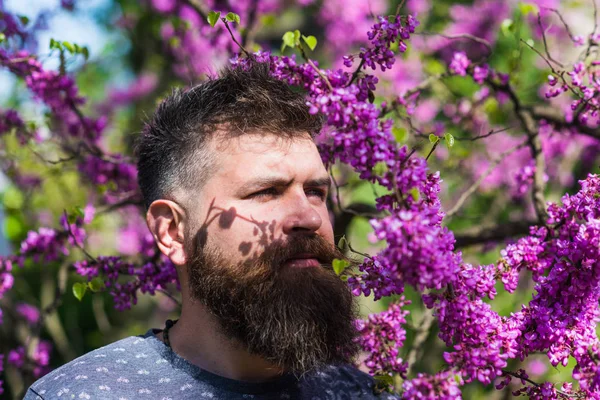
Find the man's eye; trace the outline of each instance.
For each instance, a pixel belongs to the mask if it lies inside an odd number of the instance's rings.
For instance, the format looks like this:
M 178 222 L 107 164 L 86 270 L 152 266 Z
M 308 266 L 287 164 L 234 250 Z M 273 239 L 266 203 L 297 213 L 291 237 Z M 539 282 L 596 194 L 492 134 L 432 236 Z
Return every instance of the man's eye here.
M 254 193 L 249 195 L 248 198 L 260 198 L 273 196 L 277 196 L 279 193 L 276 188 L 269 188 Z M 316 196 L 323 201 L 326 197 L 326 191 L 321 189 L 308 189 L 306 193 L 311 196 Z
M 268 188 L 252 194 L 247 197 L 253 198 L 257 198 L 270 196 L 275 195 L 277 194 L 277 190 L 274 188 Z
M 322 200 L 324 200 L 326 197 L 326 191 L 321 189 L 310 189 L 306 192 L 312 195 L 316 195 L 318 197 Z

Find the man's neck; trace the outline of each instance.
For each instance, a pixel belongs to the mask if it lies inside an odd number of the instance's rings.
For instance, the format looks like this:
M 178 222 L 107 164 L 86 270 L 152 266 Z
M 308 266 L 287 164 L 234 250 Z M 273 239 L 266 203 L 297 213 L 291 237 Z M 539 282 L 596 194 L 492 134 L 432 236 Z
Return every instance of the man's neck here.
M 217 322 L 204 306 L 198 303 L 183 307 L 180 319 L 169 331 L 169 340 L 172 350 L 186 360 L 202 369 L 226 378 L 251 382 L 262 382 L 270 380 L 282 375 L 283 371 L 281 367 L 275 366 L 259 356 L 251 354 L 233 340 L 226 337 L 221 333 Z M 162 332 L 156 336 L 163 341 Z

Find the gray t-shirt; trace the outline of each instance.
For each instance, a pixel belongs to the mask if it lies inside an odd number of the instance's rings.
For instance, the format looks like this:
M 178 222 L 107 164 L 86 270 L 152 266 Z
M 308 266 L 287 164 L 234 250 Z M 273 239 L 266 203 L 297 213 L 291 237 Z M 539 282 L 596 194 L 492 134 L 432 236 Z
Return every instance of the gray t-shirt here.
M 225 378 L 203 370 L 180 357 L 153 335 L 158 331 L 149 330 L 144 336 L 129 337 L 86 354 L 41 378 L 30 387 L 25 396 L 24 400 L 77 399 L 107 399 L 122 400 L 145 399 L 161 400 L 196 399 L 261 399 L 395 399 L 389 394 L 376 395 L 373 390 L 374 379 L 352 366 L 330 366 L 311 374 L 307 374 L 299 380 L 292 375 L 285 375 L 272 381 L 261 383 L 249 383 Z

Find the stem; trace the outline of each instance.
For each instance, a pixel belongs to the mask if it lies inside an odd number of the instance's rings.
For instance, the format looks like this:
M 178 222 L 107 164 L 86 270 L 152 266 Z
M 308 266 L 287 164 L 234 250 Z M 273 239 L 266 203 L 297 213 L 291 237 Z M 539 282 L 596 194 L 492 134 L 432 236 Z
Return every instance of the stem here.
M 408 377 L 416 361 L 418 356 L 422 353 L 422 347 L 426 340 L 429 335 L 434 319 L 432 310 L 425 308 L 424 310 L 423 317 L 418 328 L 417 333 L 413 342 L 411 346 L 411 349 L 407 357 L 407 369 L 406 376 Z
M 467 199 L 478 189 L 481 184 L 489 175 L 505 158 L 511 154 L 527 145 L 526 141 L 508 150 L 501 154 L 495 161 L 491 163 L 483 174 L 461 195 L 453 207 L 446 213 L 446 217 L 449 217 L 455 214 L 462 206 Z
M 301 45 L 297 46 L 300 51 L 302 56 L 305 60 L 317 73 L 326 84 L 330 90 L 332 93 L 334 89 L 328 79 L 322 72 L 314 63 L 311 59 L 307 57 L 304 47 Z
M 221 21 L 225 24 L 225 26 L 229 33 L 232 39 L 235 43 L 249 59 L 253 59 L 253 56 L 247 51 L 243 45 L 238 42 L 233 33 L 226 19 L 221 17 Z
M 437 147 L 440 142 L 440 141 L 439 137 L 438 139 L 433 145 L 430 151 L 426 157 L 425 160 L 428 161 L 430 157 Z

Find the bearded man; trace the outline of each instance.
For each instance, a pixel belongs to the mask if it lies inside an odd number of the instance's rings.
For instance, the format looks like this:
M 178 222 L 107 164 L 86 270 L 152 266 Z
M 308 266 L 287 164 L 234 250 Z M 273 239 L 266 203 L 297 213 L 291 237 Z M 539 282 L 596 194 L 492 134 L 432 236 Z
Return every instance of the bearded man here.
M 138 179 L 147 209 L 147 223 L 161 252 L 177 266 L 183 306 L 177 323 L 168 320 L 164 330 L 151 330 L 143 336 L 127 338 L 82 356 L 36 382 L 27 393 L 26 399 L 82 398 L 121 399 L 376 399 L 373 379 L 350 364 L 358 353 L 355 328 L 356 304 L 346 284 L 332 271 L 332 260 L 345 258 L 335 245 L 327 202 L 330 179 L 313 140 L 322 127 L 320 118 L 309 113 L 303 95 L 270 76 L 267 64 L 252 64 L 246 69 L 225 69 L 220 76 L 185 91 L 176 91 L 160 104 L 138 142 Z

